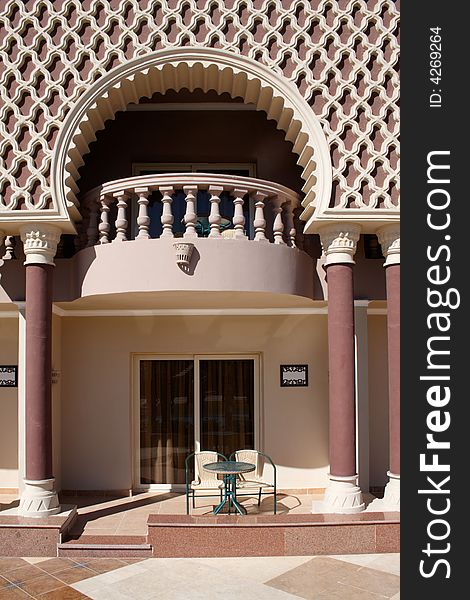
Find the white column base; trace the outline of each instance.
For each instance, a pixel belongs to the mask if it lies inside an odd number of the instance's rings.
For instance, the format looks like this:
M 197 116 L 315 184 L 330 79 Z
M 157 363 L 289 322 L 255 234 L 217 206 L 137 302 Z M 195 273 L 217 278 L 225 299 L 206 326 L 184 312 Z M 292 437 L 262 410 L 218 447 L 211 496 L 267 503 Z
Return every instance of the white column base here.
M 389 481 L 386 485 L 383 498 L 376 498 L 368 505 L 367 510 L 369 512 L 400 512 L 400 475 L 393 474 L 388 471 Z
M 312 506 L 312 513 L 328 513 L 351 514 L 361 512 L 365 509 L 365 504 L 363 500 L 361 490 L 357 485 L 357 475 L 350 477 L 340 477 L 329 474 L 330 482 L 325 491 L 323 502 L 314 502 Z
M 38 481 L 24 480 L 24 489 L 21 495 L 20 502 L 18 509 L 18 514 L 22 516 L 39 518 L 57 514 L 62 510 L 59 504 L 57 492 L 55 490 L 55 479 L 48 479 Z

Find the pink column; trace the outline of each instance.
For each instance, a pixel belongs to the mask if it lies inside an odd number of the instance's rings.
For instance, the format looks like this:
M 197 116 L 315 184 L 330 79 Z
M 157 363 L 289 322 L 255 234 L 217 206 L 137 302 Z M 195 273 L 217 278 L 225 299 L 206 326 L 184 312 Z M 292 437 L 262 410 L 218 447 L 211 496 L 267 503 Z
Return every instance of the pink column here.
M 331 475 L 345 477 L 356 476 L 355 404 L 355 384 L 354 323 L 353 270 L 352 264 L 334 264 L 327 267 L 328 301 L 328 334 L 329 356 L 329 447 L 330 469 Z
M 26 411 L 27 416 L 26 427 L 26 480 L 44 480 L 52 478 L 52 432 L 51 387 L 52 285 L 52 272 L 53 266 L 49 264 L 27 264 L 26 269 Z
M 60 231 L 54 227 L 42 225 L 33 229 L 29 226 L 21 228 L 22 238 L 24 243 L 26 272 L 26 409 L 25 435 L 26 439 L 26 475 L 19 508 L 20 514 L 30 517 L 45 517 L 60 512 L 53 474 L 52 461 L 52 410 L 51 387 L 52 313 L 52 298 L 53 260 L 60 237 Z
M 335 224 L 322 227 L 319 232 L 326 260 L 325 265 L 327 272 L 328 298 L 329 392 L 329 454 L 330 462 L 329 483 L 325 491 L 324 500 L 320 510 L 324 512 L 353 513 L 362 511 L 365 507 L 360 489 L 357 485 L 356 458 L 355 348 L 354 329 L 353 258 L 360 233 L 360 227 L 352 222 L 339 225 Z

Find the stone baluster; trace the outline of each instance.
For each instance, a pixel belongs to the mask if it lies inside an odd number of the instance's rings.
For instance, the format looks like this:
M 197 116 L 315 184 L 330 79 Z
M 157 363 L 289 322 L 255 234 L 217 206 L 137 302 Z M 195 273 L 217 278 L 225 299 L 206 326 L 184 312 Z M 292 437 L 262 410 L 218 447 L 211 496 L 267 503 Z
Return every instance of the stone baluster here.
M 274 242 L 276 244 L 285 244 L 283 239 L 284 225 L 282 219 L 282 207 L 283 199 L 276 195 L 272 200 L 273 206 L 273 210 L 275 217 L 273 226 Z
M 98 228 L 100 236 L 100 244 L 105 244 L 109 243 L 110 223 L 109 225 L 110 198 L 105 196 L 100 197 L 101 208 L 100 206 L 101 214 L 101 218 L 100 223 Z
M 186 230 L 183 237 L 188 238 L 192 238 L 197 237 L 196 227 L 197 221 L 197 215 L 195 211 L 197 187 L 193 185 L 194 186 L 184 186 L 183 189 L 186 195 L 186 210 L 185 214 L 184 219 Z
M 86 231 L 87 237 L 87 242 L 86 247 L 92 247 L 97 243 L 99 231 L 98 230 L 98 214 L 99 208 L 98 204 L 95 200 L 91 200 L 88 205 L 89 211 L 89 217 L 88 226 Z
M 149 229 L 150 222 L 150 218 L 148 215 L 148 203 L 149 205 L 148 197 L 151 191 L 147 188 L 136 188 L 134 193 L 138 194 L 138 199 L 139 211 L 137 219 L 137 223 L 139 230 L 139 232 L 136 239 L 143 240 L 150 238 Z
M 5 253 L 2 258 L 4 260 L 10 260 L 15 258 L 14 250 L 15 246 L 15 240 L 14 236 L 13 236 L 7 235 L 9 236 L 6 236 L 4 241 L 5 249 Z
M 295 248 L 297 247 L 296 240 L 296 231 L 294 223 L 294 215 L 292 201 L 288 200 L 285 204 L 285 210 L 287 230 L 287 234 L 290 246 Z
M 233 189 L 234 201 L 234 215 L 233 220 L 234 230 L 234 237 L 237 239 L 247 239 L 244 232 L 245 218 L 243 213 L 244 197 L 247 193 L 247 190 L 239 189 Z
M 174 237 L 173 230 L 173 226 L 174 218 L 172 212 L 172 207 L 171 207 L 173 200 L 172 194 L 174 193 L 174 187 L 160 187 L 159 190 L 162 194 L 162 200 L 163 206 L 161 220 L 163 230 L 162 231 L 162 237 Z
M 118 209 L 117 218 L 115 223 L 116 229 L 116 234 L 115 238 L 112 242 L 119 242 L 127 240 L 127 232 L 128 222 L 126 217 L 127 207 L 127 201 L 129 197 L 124 191 L 120 191 L 113 194 L 113 198 L 114 197 L 118 199 L 117 204 Z
M 219 209 L 220 197 L 223 191 L 223 187 L 213 186 L 209 186 L 209 193 L 211 194 L 210 201 L 210 214 L 209 216 L 210 232 L 208 237 L 213 238 L 220 238 L 221 236 L 220 229 L 221 217 Z
M 254 196 L 255 201 L 255 216 L 253 224 L 255 230 L 255 234 L 254 241 L 260 241 L 267 242 L 268 240 L 265 235 L 266 225 L 266 221 L 264 215 L 264 211 L 266 195 L 261 192 L 256 192 Z

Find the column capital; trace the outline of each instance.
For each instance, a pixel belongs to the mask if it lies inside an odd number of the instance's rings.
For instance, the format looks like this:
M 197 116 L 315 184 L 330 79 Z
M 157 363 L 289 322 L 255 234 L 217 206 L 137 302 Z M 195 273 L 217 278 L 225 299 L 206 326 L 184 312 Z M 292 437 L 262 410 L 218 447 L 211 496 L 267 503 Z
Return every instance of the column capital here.
M 326 257 L 325 267 L 334 264 L 354 264 L 353 258 L 355 253 L 361 230 L 361 226 L 354 223 L 339 223 L 322 226 L 318 231 L 321 241 L 323 251 Z
M 377 236 L 382 249 L 382 251 L 386 259 L 384 265 L 386 267 L 392 265 L 400 264 L 400 227 L 398 223 L 393 223 L 382 227 L 377 230 Z
M 49 225 L 28 224 L 21 227 L 20 232 L 24 247 L 24 251 L 26 258 L 24 265 L 35 264 L 49 264 L 54 266 L 53 260 L 56 253 L 57 247 L 61 234 L 61 230 L 57 227 Z

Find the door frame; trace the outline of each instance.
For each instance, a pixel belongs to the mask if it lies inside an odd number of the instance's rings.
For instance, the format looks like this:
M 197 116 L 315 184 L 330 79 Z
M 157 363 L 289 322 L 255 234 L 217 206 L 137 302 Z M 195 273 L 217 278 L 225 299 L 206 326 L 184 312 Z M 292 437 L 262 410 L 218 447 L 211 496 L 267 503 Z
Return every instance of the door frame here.
M 259 450 L 261 445 L 262 426 L 261 377 L 261 353 L 223 353 L 219 354 L 209 353 L 178 354 L 158 353 L 137 353 L 131 356 L 132 362 L 131 426 L 132 430 L 132 461 L 133 471 L 132 475 L 133 489 L 140 492 L 153 490 L 181 492 L 185 490 L 185 484 L 142 484 L 140 476 L 140 360 L 194 360 L 194 451 L 200 450 L 200 396 L 199 375 L 200 371 L 199 364 L 201 360 L 254 360 L 254 448 Z

